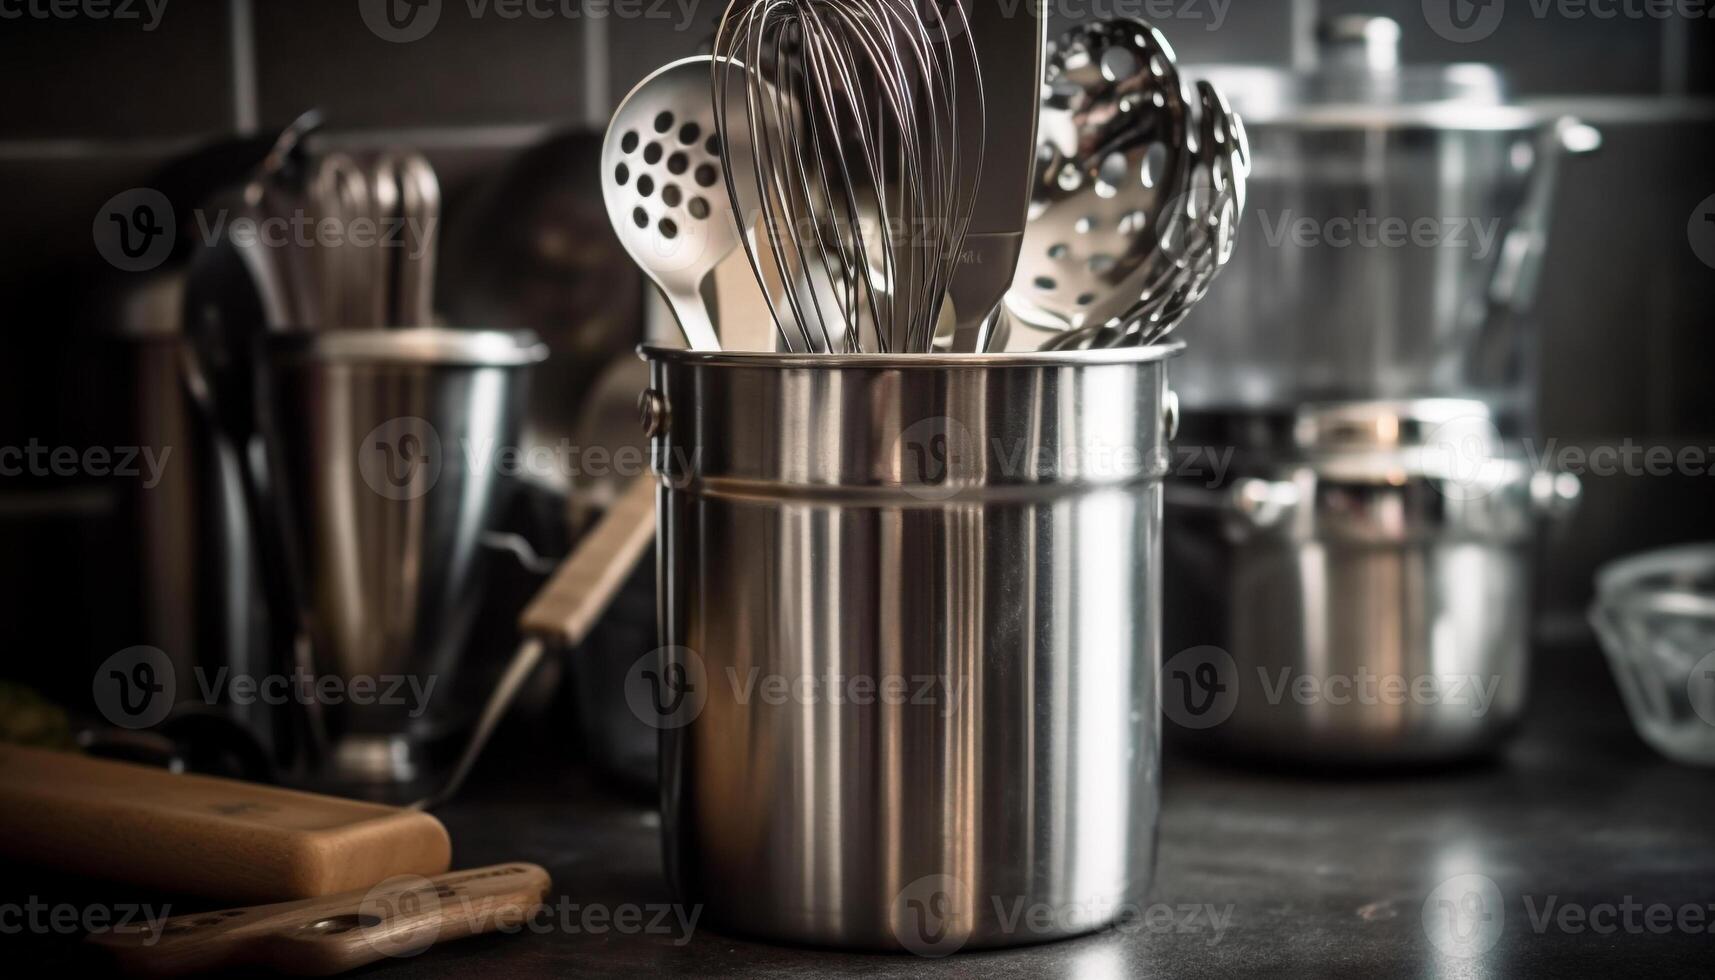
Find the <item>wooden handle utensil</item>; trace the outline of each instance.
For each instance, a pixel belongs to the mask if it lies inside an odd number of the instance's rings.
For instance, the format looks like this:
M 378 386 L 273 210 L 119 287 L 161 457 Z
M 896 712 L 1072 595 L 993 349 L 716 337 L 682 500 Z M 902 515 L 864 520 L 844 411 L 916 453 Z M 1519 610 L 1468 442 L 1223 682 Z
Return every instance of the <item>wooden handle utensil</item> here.
M 91 936 L 89 942 L 107 951 L 125 973 L 143 976 L 169 976 L 257 966 L 281 973 L 306 976 L 332 975 L 390 957 L 411 957 L 438 943 L 489 932 L 522 930 L 531 914 L 542 905 L 552 884 L 546 871 L 535 865 L 518 863 L 451 873 L 432 878 L 407 875 L 391 878 L 368 889 L 295 902 L 186 915 L 149 923 L 132 923 L 120 929 Z
M 443 824 L 427 813 L 229 780 L 17 746 L 0 746 L 0 856 L 81 874 L 225 900 L 262 902 L 323 896 L 368 887 L 395 874 L 437 875 L 450 867 L 450 841 Z
M 526 632 L 572 648 L 581 643 L 605 611 L 655 537 L 655 483 L 651 475 L 636 476 L 524 612 L 520 626 Z

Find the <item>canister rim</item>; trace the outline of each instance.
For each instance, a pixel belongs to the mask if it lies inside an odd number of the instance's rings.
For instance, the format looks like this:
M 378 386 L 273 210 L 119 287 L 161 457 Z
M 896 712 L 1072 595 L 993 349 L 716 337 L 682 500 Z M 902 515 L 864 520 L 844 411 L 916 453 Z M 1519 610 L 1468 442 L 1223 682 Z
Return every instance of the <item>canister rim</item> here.
M 1183 341 L 1170 341 L 1144 347 L 1099 350 L 984 354 L 925 353 L 921 354 L 812 354 L 694 350 L 646 344 L 637 347 L 638 356 L 648 361 L 735 367 L 891 370 L 964 368 L 1085 367 L 1157 363 L 1178 356 L 1186 348 Z
M 420 328 L 369 328 L 286 332 L 267 336 L 262 342 L 270 354 L 313 361 L 324 361 L 451 366 L 518 367 L 534 364 L 546 359 L 548 351 L 533 332 L 424 327 Z

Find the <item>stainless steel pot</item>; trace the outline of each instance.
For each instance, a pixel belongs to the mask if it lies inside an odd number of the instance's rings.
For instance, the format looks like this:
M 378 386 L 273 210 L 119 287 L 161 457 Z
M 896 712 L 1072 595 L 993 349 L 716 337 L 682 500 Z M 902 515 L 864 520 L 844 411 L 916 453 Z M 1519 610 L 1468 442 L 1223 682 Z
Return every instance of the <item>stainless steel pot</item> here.
M 1221 65 L 1188 71 L 1221 86 L 1245 121 L 1252 147 L 1251 206 L 1223 281 L 1187 320 L 1196 342 L 1176 372 L 1175 385 L 1190 410 L 1219 412 L 1333 401 L 1454 397 L 1484 399 L 1508 417 L 1528 421 L 1534 385 L 1535 342 L 1528 318 L 1548 237 L 1558 162 L 1565 153 L 1593 149 L 1601 140 L 1588 126 L 1509 103 L 1503 77 L 1486 65 L 1401 66 L 1397 24 L 1383 18 L 1337 17 L 1323 22 L 1321 62 L 1309 72 Z
M 1168 490 L 1169 658 L 1164 677 L 1164 709 L 1189 741 L 1242 755 L 1335 765 L 1449 761 L 1491 750 L 1509 733 L 1525 705 L 1532 599 L 1532 547 L 1540 521 L 1567 508 L 1577 495 L 1576 478 L 1534 471 L 1495 434 L 1490 412 L 1479 402 L 1444 400 L 1310 407 L 1269 420 L 1248 417 L 1240 426 L 1251 442 L 1236 453 L 1227 479 L 1216 489 L 1185 479 Z M 1234 430 L 1191 417 L 1187 427 L 1225 428 L 1224 443 Z
M 638 664 L 630 700 L 661 727 L 666 865 L 681 897 L 727 928 L 761 937 L 834 946 L 936 953 L 1058 938 L 1104 927 L 1142 897 L 1151 877 L 1157 817 L 1160 493 L 1171 423 L 1164 367 L 1177 346 L 1080 355 L 771 357 L 646 349 L 652 380 L 644 401 L 660 488 L 658 544 L 663 652 Z

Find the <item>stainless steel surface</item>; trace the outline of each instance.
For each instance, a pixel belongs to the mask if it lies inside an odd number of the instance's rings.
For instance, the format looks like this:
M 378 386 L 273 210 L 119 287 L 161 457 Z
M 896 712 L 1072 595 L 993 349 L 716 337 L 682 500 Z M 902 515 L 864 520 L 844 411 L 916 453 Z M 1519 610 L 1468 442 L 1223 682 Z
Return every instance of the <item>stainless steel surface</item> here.
M 234 217 L 222 231 L 240 249 L 262 303 L 267 325 L 271 330 L 430 325 L 441 204 L 438 180 L 424 157 L 404 150 L 381 150 L 361 161 L 342 151 L 311 155 L 305 140 L 320 124 L 319 114 L 309 112 L 284 130 L 265 160 L 237 195 L 219 195 L 214 201 Z
M 368 166 L 370 213 L 380 239 L 368 255 L 364 290 L 368 307 L 368 317 L 353 324 L 404 327 L 433 326 L 433 281 L 438 257 L 441 196 L 438 178 L 431 164 L 421 154 L 404 150 L 384 150 L 374 154 Z
M 469 719 L 454 691 L 470 621 L 480 596 L 481 536 L 489 530 L 497 493 L 497 462 L 481 453 L 517 444 L 526 368 L 546 354 L 531 335 L 470 331 L 377 329 L 277 335 L 267 338 L 258 367 L 258 408 L 298 621 L 298 666 L 318 678 L 436 684 L 442 695 L 414 705 L 411 698 L 317 701 L 312 710 L 329 740 L 317 762 L 332 778 L 372 776 L 373 772 L 340 772 L 348 760 L 382 758 L 389 774 L 410 775 L 411 761 L 397 754 L 456 731 Z
M 399 326 L 398 285 L 403 259 L 397 247 L 377 247 L 369 252 L 365 263 L 368 306 L 364 318 L 355 322 L 371 326 Z M 401 162 L 392 152 L 382 151 L 368 160 L 367 177 L 369 197 L 369 210 L 366 216 L 373 221 L 380 234 L 385 236 L 394 223 L 402 224 L 405 218 L 399 173 Z M 408 240 L 402 236 L 397 241 L 404 245 Z
M 1533 549 L 1544 520 L 1560 515 L 1578 491 L 1575 479 L 1534 472 L 1494 431 L 1482 403 L 1450 401 L 1303 407 L 1284 441 L 1238 448 L 1225 481 L 1178 480 L 1168 488 L 1168 711 L 1188 741 L 1244 757 L 1355 766 L 1446 762 L 1491 751 L 1512 731 L 1526 702 L 1533 590 Z
M 1688 765 L 1715 766 L 1715 545 L 1699 543 L 1637 555 L 1607 564 L 1598 573 L 1590 618 L 1602 642 L 1627 711 L 1642 738 L 1663 755 Z
M 1537 354 L 1530 316 L 1536 276 L 1549 235 L 1557 160 L 1566 152 L 1590 150 L 1598 141 L 1590 129 L 1510 104 L 1498 73 L 1483 65 L 1403 66 L 1379 50 L 1392 34 L 1367 21 L 1357 28 L 1327 32 L 1321 65 L 1306 72 L 1208 65 L 1195 73 L 1218 83 L 1245 120 L 1252 148 L 1251 209 L 1223 284 L 1186 321 L 1199 338 L 1175 382 L 1190 409 L 1217 412 L 1291 406 L 1306 402 L 1455 396 L 1487 400 L 1508 418 L 1530 416 Z
M 706 56 L 675 61 L 648 76 L 630 92 L 612 117 L 602 148 L 602 186 L 608 217 L 625 250 L 668 300 L 690 347 L 705 350 L 720 350 L 721 342 L 703 293 L 705 278 L 740 245 L 739 227 L 723 184 L 727 144 L 719 141 L 710 86 L 716 62 Z M 733 128 L 727 139 L 741 138 L 742 129 Z
M 985 157 L 970 224 L 948 294 L 956 314 L 951 350 L 966 353 L 988 351 L 999 306 L 1013 280 L 1023 243 L 1031 196 L 1048 22 L 1042 4 L 1034 0 L 1015 10 L 977 0 L 963 0 L 976 48 L 980 77 L 959 76 L 960 95 L 971 90 L 971 80 L 980 82 Z M 961 175 L 963 180 L 979 181 L 974 168 Z
M 643 661 L 634 708 L 662 727 L 663 817 L 668 871 L 683 902 L 700 904 L 727 929 L 767 938 L 855 948 L 933 950 L 949 938 L 970 949 L 1098 930 L 1149 888 L 1159 801 L 1157 696 L 1161 487 L 1169 419 L 1165 369 L 1177 345 L 1086 354 L 779 356 L 646 350 L 666 424 L 651 443 L 660 488 L 661 661 Z M 1008 930 L 1001 917 L 1020 902 L 1053 914 L 1045 932 Z M 916 699 L 879 695 L 904 677 Z M 692 682 L 647 692 L 649 676 Z M 773 698 L 778 683 L 809 695 Z M 854 679 L 871 693 L 845 697 Z
M 390 249 L 377 241 L 364 246 L 355 237 L 358 219 L 373 223 L 384 218 L 379 212 L 368 171 L 350 155 L 332 151 L 314 161 L 314 170 L 304 200 L 304 210 L 314 237 L 311 241 L 291 241 L 280 250 L 287 253 L 302 252 L 312 260 L 315 273 L 311 283 L 320 301 L 321 314 L 312 325 L 325 329 L 383 326 L 388 323 L 383 283 Z M 336 238 L 324 238 L 324 229 L 331 229 Z
M 406 252 L 400 259 L 396 291 L 394 326 L 417 327 L 434 325 L 434 292 L 440 245 L 440 226 L 442 218 L 442 197 L 438 178 L 430 162 L 419 153 L 406 153 L 400 159 L 398 166 L 402 218 L 405 223 L 402 235 L 402 247 Z
M 743 70 L 711 73 L 729 199 L 745 228 L 741 240 L 787 350 L 822 353 L 891 353 L 927 351 L 935 340 L 983 179 L 986 117 L 978 52 L 961 3 L 916 5 L 908 0 L 734 0 L 723 15 L 712 46 L 718 64 L 742 64 Z M 751 150 L 749 166 L 736 155 L 741 148 Z

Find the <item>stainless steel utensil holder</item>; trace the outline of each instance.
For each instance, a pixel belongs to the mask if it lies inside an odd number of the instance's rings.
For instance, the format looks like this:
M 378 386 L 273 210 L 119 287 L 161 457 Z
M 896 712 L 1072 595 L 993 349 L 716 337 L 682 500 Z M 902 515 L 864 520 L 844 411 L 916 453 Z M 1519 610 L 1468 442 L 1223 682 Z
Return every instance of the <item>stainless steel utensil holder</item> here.
M 936 952 L 1055 939 L 1104 927 L 1142 897 L 1151 877 L 1158 812 L 1161 491 L 1172 422 L 1165 370 L 1177 346 L 1051 355 L 772 356 L 645 349 L 652 380 L 642 404 L 661 486 L 658 493 L 662 651 L 638 665 L 661 732 L 666 865 L 681 897 L 727 928 L 762 937 L 843 947 Z

